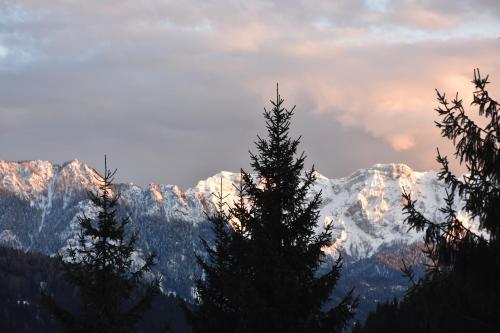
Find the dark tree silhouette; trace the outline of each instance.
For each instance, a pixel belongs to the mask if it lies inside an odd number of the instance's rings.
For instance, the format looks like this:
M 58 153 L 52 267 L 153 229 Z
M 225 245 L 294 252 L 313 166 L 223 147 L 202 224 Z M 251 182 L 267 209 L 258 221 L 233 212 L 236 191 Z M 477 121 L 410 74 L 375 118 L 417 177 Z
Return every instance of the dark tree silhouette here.
M 63 253 L 59 254 L 59 262 L 66 280 L 70 283 L 78 287 L 80 299 L 80 310 L 76 313 L 72 313 L 55 302 L 47 290 L 42 291 L 42 301 L 51 314 L 59 321 L 63 331 L 70 332 L 128 332 L 133 331 L 134 326 L 151 304 L 158 287 L 158 280 L 154 279 L 149 283 L 144 283 L 143 278 L 145 273 L 149 272 L 154 264 L 154 255 L 149 255 L 141 266 L 135 270 L 132 257 L 136 248 L 136 236 L 126 237 L 126 228 L 129 222 L 128 218 L 124 218 L 119 221 L 117 215 L 118 202 L 120 197 L 113 184 L 113 178 L 116 172 L 108 169 L 105 156 L 105 166 L 103 176 L 96 171 L 96 178 L 100 183 L 98 193 L 89 192 L 89 197 L 97 211 L 97 218 L 91 218 L 83 214 L 79 219 L 79 224 L 81 229 L 76 246 L 72 245 Z
M 412 284 L 404 300 L 400 303 L 394 302 L 378 308 L 377 313 L 369 317 L 365 328 L 366 332 L 386 331 L 395 332 L 403 329 L 408 332 L 500 332 L 500 132 L 500 112 L 498 102 L 491 98 L 486 88 L 488 76 L 482 77 L 479 70 L 474 70 L 474 88 L 472 106 L 477 107 L 481 121 L 474 121 L 466 114 L 462 100 L 457 97 L 450 101 L 437 90 L 439 106 L 436 110 L 442 119 L 436 123 L 443 136 L 455 144 L 455 157 L 468 171 L 460 178 L 450 171 L 449 160 L 438 152 L 437 161 L 442 165 L 438 177 L 448 185 L 445 206 L 440 210 L 445 217 L 443 221 L 432 221 L 418 211 L 410 193 L 404 192 L 406 221 L 412 230 L 425 231 L 425 252 L 430 262 L 424 277 L 416 280 L 411 268 L 404 266 L 403 271 L 409 278 Z M 473 233 L 465 222 L 458 218 L 455 202 L 457 196 L 465 203 L 462 207 L 479 226 L 480 233 Z M 481 127 L 480 122 L 486 123 Z
M 316 178 L 314 169 L 304 172 L 305 154 L 296 154 L 300 139 L 292 139 L 289 134 L 290 124 L 294 109 L 288 110 L 283 107 L 283 101 L 277 89 L 275 101 L 271 101 L 273 108 L 264 112 L 267 131 L 267 138 L 258 137 L 256 144 L 257 154 L 250 154 L 255 176 L 242 170 L 237 202 L 232 203 L 229 214 L 224 214 L 222 208 L 223 193 L 219 193 L 218 213 L 211 219 L 216 239 L 214 248 L 205 243 L 208 253 L 208 259 L 199 259 L 207 278 L 198 282 L 199 307 L 190 314 L 196 331 L 211 332 L 339 332 L 353 315 L 357 302 L 350 291 L 336 306 L 327 306 L 332 303 L 331 294 L 340 276 L 341 258 L 320 273 L 320 267 L 326 259 L 323 249 L 332 244 L 332 224 L 327 225 L 319 234 L 315 232 L 318 224 L 321 193 L 310 193 Z
M 212 225 L 214 239 L 210 242 L 205 239 L 201 240 L 206 251 L 206 258 L 200 255 L 196 258 L 204 273 L 204 278 L 197 280 L 196 286 L 197 290 L 197 308 L 193 310 L 186 308 L 188 314 L 188 318 L 195 331 L 200 332 L 235 332 L 236 314 L 235 306 L 231 303 L 232 299 L 227 296 L 235 291 L 236 285 L 234 279 L 237 274 L 232 270 L 236 267 L 233 262 L 236 256 L 232 252 L 235 234 L 232 230 L 231 222 L 232 216 L 230 212 L 226 212 L 228 207 L 224 201 L 227 197 L 222 193 L 222 178 L 221 180 L 220 192 L 213 194 L 217 200 L 214 214 L 207 214 L 209 221 Z

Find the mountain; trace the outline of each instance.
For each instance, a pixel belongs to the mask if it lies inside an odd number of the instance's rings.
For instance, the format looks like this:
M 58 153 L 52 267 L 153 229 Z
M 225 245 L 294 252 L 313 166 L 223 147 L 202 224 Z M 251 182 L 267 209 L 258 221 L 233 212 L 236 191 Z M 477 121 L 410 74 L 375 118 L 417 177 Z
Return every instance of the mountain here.
M 358 294 L 362 295 L 358 319 L 362 319 L 375 304 L 388 298 L 401 296 L 406 288 L 406 282 L 399 271 L 402 256 L 412 263 L 420 264 L 424 261 L 419 248 L 422 235 L 408 229 L 403 223 L 401 188 L 411 192 L 418 201 L 418 208 L 431 218 L 437 218 L 445 190 L 444 185 L 438 181 L 435 171 L 417 172 L 402 164 L 377 164 L 370 168 L 357 171 L 350 176 L 338 179 L 329 179 L 318 173 L 313 192 L 322 190 L 321 224 L 334 223 L 334 245 L 327 250 L 328 256 L 326 263 L 335 259 L 340 251 L 345 263 L 339 290 L 343 291 L 355 286 Z M 92 216 L 95 212 L 87 197 L 87 191 L 96 189 L 97 184 L 92 167 L 77 160 L 70 161 L 60 165 L 38 160 L 20 162 L 0 161 L 0 245 L 52 255 L 73 241 L 78 229 L 78 215 Z M 218 191 L 222 181 L 223 192 L 228 195 L 227 201 L 230 205 L 235 197 L 234 185 L 239 183 L 239 174 L 224 171 L 198 183 L 195 187 L 183 191 L 179 186 L 151 184 L 143 188 L 130 183 L 117 185 L 117 189 L 121 194 L 121 213 L 128 215 L 131 220 L 130 228 L 140 236 L 138 258 L 144 253 L 154 251 L 158 258 L 157 270 L 163 275 L 162 289 L 166 293 L 173 293 L 188 300 L 192 299 L 194 280 L 202 274 L 195 260 L 195 254 L 204 254 L 199 237 L 210 238 L 211 232 L 205 213 L 211 210 L 214 199 L 211 193 Z

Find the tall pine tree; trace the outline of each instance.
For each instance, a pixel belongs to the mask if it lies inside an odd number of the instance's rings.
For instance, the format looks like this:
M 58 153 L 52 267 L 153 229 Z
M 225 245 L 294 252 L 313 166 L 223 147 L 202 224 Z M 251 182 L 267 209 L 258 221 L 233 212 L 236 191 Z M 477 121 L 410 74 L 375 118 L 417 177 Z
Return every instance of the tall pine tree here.
M 128 218 L 118 219 L 118 205 L 120 196 L 113 184 L 113 178 L 116 172 L 108 169 L 105 156 L 104 175 L 94 172 L 99 183 L 98 192 L 89 192 L 89 198 L 97 210 L 97 218 L 92 218 L 84 215 L 79 218 L 79 224 L 81 229 L 76 247 L 71 245 L 67 250 L 59 255 L 59 261 L 66 280 L 70 283 L 78 287 L 80 299 L 78 312 L 73 313 L 59 305 L 49 294 L 47 290 L 42 291 L 42 301 L 53 317 L 59 321 L 63 332 L 132 332 L 135 324 L 150 305 L 157 291 L 158 279 L 146 284 L 142 280 L 145 273 L 149 272 L 154 264 L 154 255 L 149 255 L 141 266 L 135 269 L 133 263 L 133 255 L 136 248 L 137 236 L 126 237 L 126 228 L 129 222 Z
M 198 283 L 199 306 L 192 314 L 193 327 L 199 332 L 339 332 L 352 316 L 357 302 L 350 291 L 336 306 L 330 307 L 332 292 L 340 276 L 341 264 L 340 258 L 323 274 L 319 273 L 320 266 L 325 263 L 324 248 L 332 244 L 332 224 L 325 226 L 319 233 L 315 232 L 318 225 L 321 193 L 311 193 L 316 178 L 314 169 L 304 172 L 305 154 L 296 154 L 300 139 L 290 138 L 290 123 L 294 109 L 288 110 L 283 107 L 283 101 L 277 88 L 276 101 L 271 101 L 273 108 L 264 112 L 267 131 L 267 138 L 258 137 L 256 144 L 257 153 L 250 155 L 255 176 L 242 170 L 241 183 L 238 189 L 239 201 L 232 203 L 229 216 L 220 212 L 212 219 L 216 238 L 215 249 L 206 244 L 209 255 L 206 261 L 200 260 L 208 278 Z M 211 325 L 203 325 L 212 320 Z

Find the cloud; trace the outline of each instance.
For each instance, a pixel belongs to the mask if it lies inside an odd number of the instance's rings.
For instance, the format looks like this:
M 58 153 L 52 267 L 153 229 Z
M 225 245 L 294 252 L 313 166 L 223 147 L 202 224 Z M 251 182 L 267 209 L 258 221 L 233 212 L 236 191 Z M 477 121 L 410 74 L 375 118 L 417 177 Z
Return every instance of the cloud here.
M 336 177 L 378 162 L 405 162 L 416 168 L 434 168 L 434 148 L 443 142 L 433 124 L 436 117 L 434 88 L 453 93 L 457 90 L 470 99 L 472 68 L 479 67 L 491 76 L 493 95 L 500 96 L 499 57 L 500 7 L 496 1 L 322 1 L 290 0 L 286 6 L 277 1 L 194 1 L 115 0 L 105 1 L 20 0 L 0 5 L 0 159 L 51 159 L 61 162 L 75 157 L 99 166 L 103 153 L 108 153 L 120 169 L 121 179 L 143 184 L 152 181 L 192 186 L 198 180 L 222 169 L 237 170 L 248 165 L 248 153 L 256 134 L 263 131 L 261 112 L 279 82 L 283 96 L 299 110 L 293 125 L 311 159 L 327 176 Z
M 415 141 L 413 137 L 406 134 L 398 134 L 391 136 L 389 139 L 391 144 L 393 148 L 397 151 L 407 150 L 415 146 Z

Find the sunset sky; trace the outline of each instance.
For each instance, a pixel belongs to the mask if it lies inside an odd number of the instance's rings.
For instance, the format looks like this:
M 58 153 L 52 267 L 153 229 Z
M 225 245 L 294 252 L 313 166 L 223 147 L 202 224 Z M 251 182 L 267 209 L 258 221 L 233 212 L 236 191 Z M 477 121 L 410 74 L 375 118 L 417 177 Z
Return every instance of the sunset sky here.
M 362 0 L 326 1 L 299 0 L 277 1 L 186 0 L 178 1 L 142 0 L 71 1 L 53 0 L 0 1 L 0 159 L 13 160 L 44 159 L 59 163 L 76 158 L 101 169 L 104 154 L 108 153 L 112 166 L 119 168 L 119 180 L 143 185 L 152 182 L 178 184 L 185 188 L 221 170 L 238 171 L 240 167 L 246 168 L 256 135 L 264 133 L 262 111 L 274 95 L 277 81 L 287 106 L 297 105 L 292 133 L 302 136 L 302 148 L 321 173 L 332 178 L 347 175 L 359 168 L 387 162 L 403 162 L 417 170 L 436 169 L 435 148 L 439 146 L 449 153 L 449 146 L 434 126 L 435 88 L 453 95 L 458 91 L 466 102 L 471 100 L 473 69 L 477 67 L 491 78 L 490 92 L 500 100 L 500 0 L 391 1 Z

